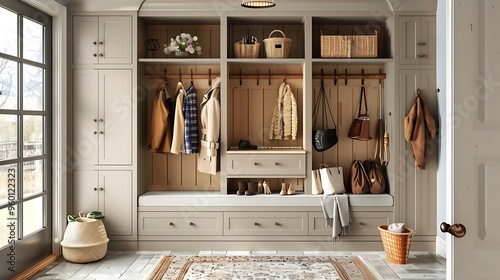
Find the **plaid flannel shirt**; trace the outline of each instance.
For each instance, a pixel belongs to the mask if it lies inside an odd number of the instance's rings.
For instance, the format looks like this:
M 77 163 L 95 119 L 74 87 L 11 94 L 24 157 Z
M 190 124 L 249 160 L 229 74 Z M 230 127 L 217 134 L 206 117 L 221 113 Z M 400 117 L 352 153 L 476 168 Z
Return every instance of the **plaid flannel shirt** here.
M 200 147 L 199 131 L 198 122 L 198 106 L 197 93 L 195 88 L 192 84 L 186 92 L 186 95 L 184 101 L 184 107 L 185 139 L 185 154 L 192 154 L 199 153 Z

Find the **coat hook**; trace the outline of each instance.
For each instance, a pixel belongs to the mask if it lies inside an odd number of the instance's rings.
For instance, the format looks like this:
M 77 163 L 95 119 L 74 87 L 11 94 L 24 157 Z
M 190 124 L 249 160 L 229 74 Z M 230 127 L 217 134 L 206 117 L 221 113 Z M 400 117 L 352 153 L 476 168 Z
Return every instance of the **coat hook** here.
M 211 88 L 212 84 L 212 80 L 211 78 L 212 70 L 210 67 L 208 70 L 208 84 Z
M 348 74 L 348 70 L 346 68 L 345 70 L 345 79 L 344 77 L 345 81 L 345 85 L 346 87 L 348 83 L 348 79 L 347 76 L 348 78 L 347 72 Z
M 257 81 L 256 82 L 258 87 L 259 83 L 259 69 L 258 68 L 256 69 L 257 73 Z
M 168 86 L 168 84 L 167 69 L 164 69 L 164 76 L 165 82 Z
M 193 69 L 190 69 L 190 77 L 192 83 L 193 81 Z
M 364 75 L 364 69 L 361 69 L 361 76 L 362 74 L 361 82 L 361 86 L 364 87 L 365 78 Z
M 286 70 L 284 70 L 283 83 L 287 82 L 286 81 Z
M 271 71 L 272 70 L 268 69 L 268 73 L 269 83 L 269 87 L 271 84 Z
M 239 81 L 240 87 L 242 84 L 242 71 L 243 70 L 239 69 Z
M 382 69 L 379 69 L 379 74 L 382 75 Z M 379 84 L 382 84 L 382 79 L 379 79 Z
M 336 87 L 337 83 L 337 69 L 334 69 L 334 84 Z
M 324 84 L 324 69 L 321 69 L 321 86 L 325 85 Z
M 183 83 L 182 82 L 182 80 L 181 69 L 178 69 L 179 73 L 179 82 Z

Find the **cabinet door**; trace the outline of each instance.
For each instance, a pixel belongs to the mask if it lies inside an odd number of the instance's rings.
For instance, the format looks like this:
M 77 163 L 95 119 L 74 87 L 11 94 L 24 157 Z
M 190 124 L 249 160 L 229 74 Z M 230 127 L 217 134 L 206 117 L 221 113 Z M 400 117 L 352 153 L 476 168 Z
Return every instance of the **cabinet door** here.
M 400 64 L 435 64 L 436 58 L 436 21 L 434 16 L 402 16 L 400 19 Z
M 103 190 L 99 192 L 99 210 L 102 211 L 105 217 L 104 222 L 106 229 L 108 235 L 121 236 L 132 235 L 132 192 L 131 171 L 99 171 L 99 186 L 103 188 Z
M 88 213 L 95 210 L 99 210 L 98 196 L 100 191 L 99 192 L 98 171 L 73 171 L 73 212 L 69 214 L 77 215 L 79 211 L 80 212 Z
M 436 235 L 436 189 L 437 151 L 434 144 L 428 151 L 428 158 L 426 166 L 426 170 L 416 170 L 412 150 L 411 144 L 403 139 L 404 143 L 401 147 L 401 161 L 400 172 L 402 179 L 402 187 L 398 189 L 401 214 L 400 220 L 405 221 L 406 226 L 416 230 L 418 235 Z M 403 108 L 403 116 L 406 116 L 414 102 L 416 90 L 421 89 L 421 93 L 425 100 L 429 111 L 437 122 L 436 74 L 435 70 L 400 70 L 400 82 L 401 108 Z
M 98 71 L 94 70 L 80 69 L 73 72 L 73 163 L 75 166 L 92 165 L 97 165 L 98 161 L 98 143 L 99 139 L 98 132 L 98 122 L 99 118 L 98 109 Z
M 129 16 L 104 16 L 99 18 L 99 64 L 130 64 L 132 61 L 132 18 Z
M 92 16 L 74 16 L 73 19 L 73 28 L 72 32 L 73 36 L 73 64 L 94 64 L 98 63 L 98 45 L 99 41 L 98 30 L 98 17 Z
M 132 107 L 131 70 L 99 70 L 99 164 L 104 165 L 127 165 L 131 164 L 132 158 Z

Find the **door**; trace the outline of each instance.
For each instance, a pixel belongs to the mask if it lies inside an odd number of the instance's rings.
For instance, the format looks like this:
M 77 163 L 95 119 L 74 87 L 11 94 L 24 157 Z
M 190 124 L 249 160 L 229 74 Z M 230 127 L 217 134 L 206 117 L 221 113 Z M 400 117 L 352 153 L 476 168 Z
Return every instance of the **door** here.
M 132 181 L 131 171 L 99 171 L 99 211 L 101 211 L 105 217 L 104 222 L 108 236 L 130 236 L 132 233 L 132 202 Z
M 450 90 L 452 99 L 448 104 L 447 112 L 451 112 L 450 127 L 446 135 L 452 143 L 448 160 L 451 164 L 451 171 L 448 175 L 450 183 L 447 192 L 447 223 L 451 224 L 460 223 L 466 226 L 467 232 L 463 238 L 457 238 L 447 235 L 447 279 L 498 279 L 500 272 L 499 260 L 500 252 L 500 220 L 497 215 L 500 210 L 498 199 L 500 195 L 498 184 L 500 180 L 500 149 L 498 145 L 500 137 L 500 115 L 497 110 L 500 106 L 500 56 L 498 52 L 500 45 L 498 30 L 500 26 L 500 10 L 494 7 L 499 1 L 486 0 L 478 1 L 462 1 L 446 1 L 447 25 L 446 31 L 448 38 L 447 49 L 451 59 L 447 61 L 447 86 Z
M 400 32 L 399 36 L 400 48 L 400 64 L 423 64 L 434 65 L 436 61 L 436 20 L 434 16 L 400 16 Z
M 99 19 L 99 64 L 128 64 L 132 63 L 132 18 L 129 16 L 101 16 Z
M 92 16 L 74 16 L 73 19 L 73 28 L 72 32 L 73 36 L 73 64 L 98 64 L 98 46 L 99 42 L 98 31 L 98 17 Z
M 0 41 L 0 264 L 0 279 L 10 279 L 52 253 L 52 172 L 53 168 L 52 155 L 52 35 L 52 18 L 20 1 L 0 1 L 0 33 L 3 37 Z

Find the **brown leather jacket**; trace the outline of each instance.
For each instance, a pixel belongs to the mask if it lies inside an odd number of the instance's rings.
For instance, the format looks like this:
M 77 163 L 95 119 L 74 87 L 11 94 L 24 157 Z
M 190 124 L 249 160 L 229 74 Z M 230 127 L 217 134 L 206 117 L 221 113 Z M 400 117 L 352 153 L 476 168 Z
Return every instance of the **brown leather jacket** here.
M 411 143 L 414 158 L 415 158 L 417 170 L 425 170 L 425 166 L 427 161 L 429 144 L 435 138 L 436 132 L 436 127 L 434 118 L 430 115 L 424 98 L 418 93 L 415 101 L 407 116 L 404 118 L 404 134 L 406 141 Z

